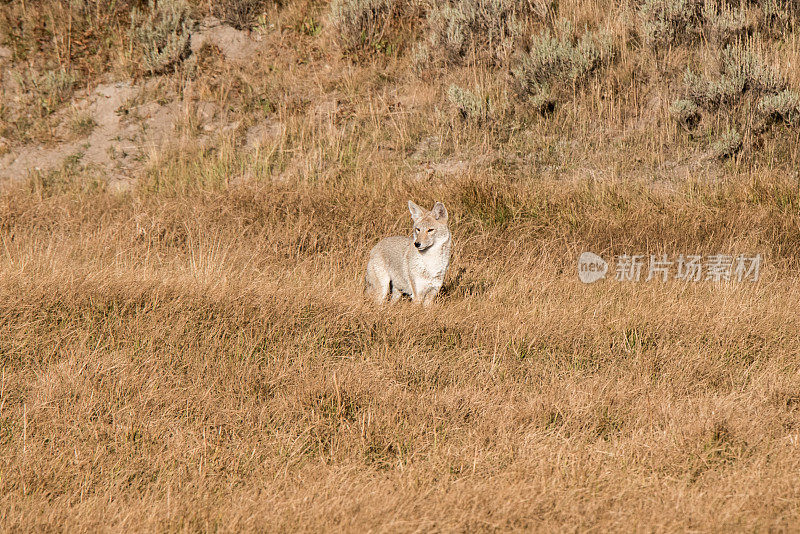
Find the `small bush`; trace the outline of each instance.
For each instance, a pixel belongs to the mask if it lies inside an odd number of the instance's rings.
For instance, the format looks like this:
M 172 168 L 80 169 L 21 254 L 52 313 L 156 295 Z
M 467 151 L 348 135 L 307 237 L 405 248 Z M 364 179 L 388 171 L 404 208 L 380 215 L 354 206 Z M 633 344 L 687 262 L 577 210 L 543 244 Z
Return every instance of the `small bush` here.
M 39 89 L 42 97 L 42 106 L 48 114 L 55 110 L 58 105 L 68 100 L 71 96 L 77 83 L 77 77 L 71 72 L 64 69 L 49 71 L 40 79 Z
M 775 32 L 779 34 L 789 26 L 791 19 L 790 8 L 791 4 L 791 0 L 762 0 L 759 2 L 761 9 L 761 15 L 760 28 L 766 32 L 764 33 Z
M 252 28 L 255 23 L 258 16 L 265 12 L 269 4 L 274 3 L 272 0 L 214 0 L 211 5 L 211 13 L 222 21 L 240 30 L 244 30 Z
M 491 116 L 491 104 L 488 97 L 479 96 L 468 90 L 455 85 L 450 85 L 447 95 L 450 102 L 459 112 L 462 118 L 475 121 L 482 122 L 488 120 Z
M 531 95 L 528 99 L 528 103 L 529 107 L 541 114 L 545 115 L 554 111 L 556 104 L 556 100 L 548 88 L 543 88 L 537 94 Z
M 653 49 L 657 49 L 667 47 L 698 32 L 699 28 L 699 11 L 701 4 L 696 0 L 645 0 L 641 5 L 638 11 L 640 33 L 645 44 Z
M 529 52 L 520 54 L 517 63 L 511 71 L 519 93 L 524 96 L 548 95 L 552 85 L 558 83 L 572 86 L 584 82 L 590 74 L 613 56 L 613 48 L 610 38 L 606 36 L 595 37 L 591 32 L 584 33 L 576 43 L 569 38 L 556 38 L 547 29 L 541 35 L 533 40 Z
M 384 39 L 391 21 L 401 7 L 399 0 L 334 0 L 331 4 L 331 22 L 336 32 L 336 38 L 344 51 L 350 53 L 360 50 L 368 50 L 384 46 Z
M 35 116 L 44 117 L 52 113 L 63 103 L 71 97 L 77 84 L 77 77 L 73 72 L 62 69 L 44 72 L 41 76 L 36 76 L 29 73 L 22 76 L 17 76 L 17 81 L 25 90 L 25 103 L 35 109 Z
M 697 75 L 687 69 L 684 78 L 684 84 L 688 99 L 696 105 L 711 110 L 715 110 L 721 105 L 734 103 L 745 90 L 743 82 L 741 78 L 734 78 L 724 74 L 717 80 L 707 80 Z
M 481 59 L 491 63 L 502 63 L 511 51 L 522 30 L 520 16 L 534 12 L 535 7 L 533 3 L 516 0 L 460 0 L 441 4 L 435 3 L 429 13 L 427 19 L 429 31 L 428 44 L 430 51 L 449 64 L 460 64 L 474 51 Z
M 421 43 L 416 43 L 413 48 L 411 54 L 412 65 L 417 72 L 422 72 L 425 67 L 427 66 L 431 59 L 432 53 L 428 43 L 423 42 Z
M 683 78 L 687 97 L 697 105 L 713 111 L 723 104 L 731 105 L 736 103 L 744 93 L 749 91 L 759 95 L 770 94 L 776 94 L 785 88 L 786 83 L 783 79 L 772 67 L 765 63 L 758 53 L 749 45 L 726 46 L 721 55 L 721 76 L 716 80 L 708 80 L 701 77 L 688 70 Z
M 752 26 L 747 19 L 746 13 L 741 9 L 734 8 L 724 3 L 719 5 L 714 1 L 706 1 L 703 6 L 702 16 L 710 41 L 719 44 L 727 44 L 747 34 L 752 30 Z
M 766 124 L 769 124 L 780 121 L 793 126 L 800 124 L 800 94 L 792 90 L 786 89 L 780 93 L 772 95 L 767 95 L 761 98 L 757 105 L 757 111 L 759 115 Z
M 680 123 L 688 127 L 696 125 L 700 119 L 700 108 L 712 113 L 722 106 L 726 106 L 737 124 L 748 124 L 747 131 L 754 135 L 762 134 L 773 122 L 782 121 L 791 126 L 800 123 L 800 95 L 786 88 L 786 80 L 764 60 L 751 42 L 725 47 L 720 54 L 719 61 L 721 74 L 719 78 L 710 80 L 695 74 L 690 70 L 685 73 L 684 84 L 686 97 L 675 102 L 670 110 L 673 117 Z M 736 130 L 729 130 L 714 144 L 712 149 L 721 158 L 729 157 L 741 149 L 742 137 Z M 755 122 L 742 116 L 757 99 Z
M 723 159 L 735 155 L 742 147 L 742 137 L 736 130 L 732 129 L 725 132 L 719 140 L 714 143 L 712 149 L 716 157 Z
M 694 128 L 700 120 L 700 115 L 698 106 L 690 100 L 685 99 L 681 99 L 674 102 L 670 108 L 670 114 L 682 125 L 688 128 Z
M 752 45 L 727 46 L 722 53 L 722 71 L 746 90 L 751 90 L 761 93 L 776 93 L 785 89 L 785 82 L 782 78 L 770 65 L 766 64 Z
M 195 22 L 190 18 L 189 5 L 183 0 L 149 0 L 149 9 L 145 11 L 134 8 L 131 13 L 131 21 L 130 38 L 139 48 L 143 68 L 150 74 L 161 74 L 174 68 L 189 54 L 189 38 Z

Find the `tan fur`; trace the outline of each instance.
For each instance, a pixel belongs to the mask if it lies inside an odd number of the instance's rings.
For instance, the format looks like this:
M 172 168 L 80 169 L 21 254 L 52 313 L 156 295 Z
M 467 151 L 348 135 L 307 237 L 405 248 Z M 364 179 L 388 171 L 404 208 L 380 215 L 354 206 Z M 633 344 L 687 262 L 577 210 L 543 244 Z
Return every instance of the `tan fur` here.
M 366 293 L 378 303 L 382 303 L 391 292 L 391 302 L 397 301 L 403 294 L 410 296 L 414 302 L 420 303 L 426 306 L 430 305 L 442 286 L 449 263 L 452 243 L 451 235 L 447 225 L 448 215 L 445 207 L 441 202 L 437 202 L 431 211 L 426 211 L 411 201 L 408 204 L 414 223 L 413 235 L 406 237 L 395 236 L 385 238 L 375 245 L 371 251 L 365 274 Z

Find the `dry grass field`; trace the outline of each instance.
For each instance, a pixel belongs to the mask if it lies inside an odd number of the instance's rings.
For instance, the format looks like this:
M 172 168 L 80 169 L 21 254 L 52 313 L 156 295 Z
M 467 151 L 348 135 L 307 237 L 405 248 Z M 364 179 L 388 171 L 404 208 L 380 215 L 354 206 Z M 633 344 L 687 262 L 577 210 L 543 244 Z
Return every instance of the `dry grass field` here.
M 703 2 L 452 2 L 450 9 L 474 4 L 491 15 L 476 22 L 416 1 L 290 2 L 195 2 L 186 7 L 195 21 L 213 13 L 249 30 L 259 49 L 243 65 L 227 61 L 213 45 L 160 70 L 146 71 L 129 20 L 140 2 L 46 1 L 0 3 L 0 37 L 11 54 L 5 72 L 63 72 L 77 80 L 64 94 L 16 100 L 6 84 L 0 124 L 7 148 L 61 143 L 59 124 L 83 90 L 110 79 L 149 80 L 147 99 L 179 102 L 181 116 L 170 144 L 147 154 L 128 187 L 110 187 L 104 169 L 71 156 L 55 171 L 34 171 L 2 184 L 0 194 L 0 531 L 472 532 L 499 531 L 796 531 L 800 522 L 800 200 L 798 196 L 800 51 L 793 3 L 725 3 L 716 16 Z M 455 249 L 444 290 L 429 310 L 408 302 L 378 308 L 361 297 L 367 251 L 383 236 L 410 232 L 407 199 L 429 207 L 438 199 L 448 207 Z M 765 259 L 758 282 L 614 281 L 583 284 L 577 278 L 577 256 L 587 249 L 602 255 L 760 253 Z M 234 127 L 201 144 L 198 105 L 211 101 Z M 459 49 L 435 32 L 449 19 L 472 29 Z M 585 31 L 602 36 L 588 71 L 575 55 Z M 726 70 L 724 50 L 758 54 L 740 71 Z M 275 132 L 254 148 L 243 139 L 249 127 L 267 122 Z M 561 38 L 560 45 L 530 41 L 545 31 Z M 517 24 L 483 31 L 481 23 L 512 19 Z M 357 25 L 346 14 L 372 12 Z

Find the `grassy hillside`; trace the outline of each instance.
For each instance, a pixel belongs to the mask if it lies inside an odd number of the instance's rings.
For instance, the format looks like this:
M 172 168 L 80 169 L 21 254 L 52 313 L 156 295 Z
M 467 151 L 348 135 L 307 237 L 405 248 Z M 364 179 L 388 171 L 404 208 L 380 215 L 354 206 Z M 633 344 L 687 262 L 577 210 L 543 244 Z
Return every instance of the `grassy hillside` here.
M 800 80 L 796 6 L 775 1 L 716 4 L 689 0 L 632 2 L 469 0 L 444 4 L 412 0 L 158 2 L 43 1 L 0 2 L 1 153 L 77 143 L 98 129 L 80 103 L 100 85 L 129 80 L 133 96 L 115 111 L 131 120 L 146 106 L 179 110 L 168 140 L 133 157 L 125 187 L 111 187 L 112 169 L 72 153 L 54 170 L 33 170 L 0 185 L 0 530 L 131 531 L 667 531 L 792 530 L 800 521 L 800 319 L 798 305 Z M 430 208 L 437 199 L 448 207 L 455 248 L 444 290 L 431 309 L 423 311 L 409 302 L 379 308 L 362 299 L 362 278 L 368 250 L 383 236 L 410 232 L 407 199 Z M 588 249 L 610 259 L 619 254 L 762 254 L 764 261 L 759 282 L 616 282 L 613 277 L 587 286 L 577 278 L 577 256 Z M 235 51 L 221 40 L 195 46 L 213 15 L 249 39 Z

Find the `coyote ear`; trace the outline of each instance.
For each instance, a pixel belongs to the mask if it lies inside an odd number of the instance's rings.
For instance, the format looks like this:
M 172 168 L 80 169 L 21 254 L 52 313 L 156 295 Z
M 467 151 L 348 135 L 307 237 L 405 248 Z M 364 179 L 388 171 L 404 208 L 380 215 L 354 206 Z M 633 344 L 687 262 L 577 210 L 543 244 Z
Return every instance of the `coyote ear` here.
M 421 207 L 414 203 L 413 201 L 409 200 L 408 203 L 408 207 L 411 214 L 413 220 L 417 220 L 423 217 L 424 211 Z
M 446 221 L 448 217 L 447 211 L 443 203 L 437 201 L 431 211 L 431 212 L 435 219 L 442 221 Z

